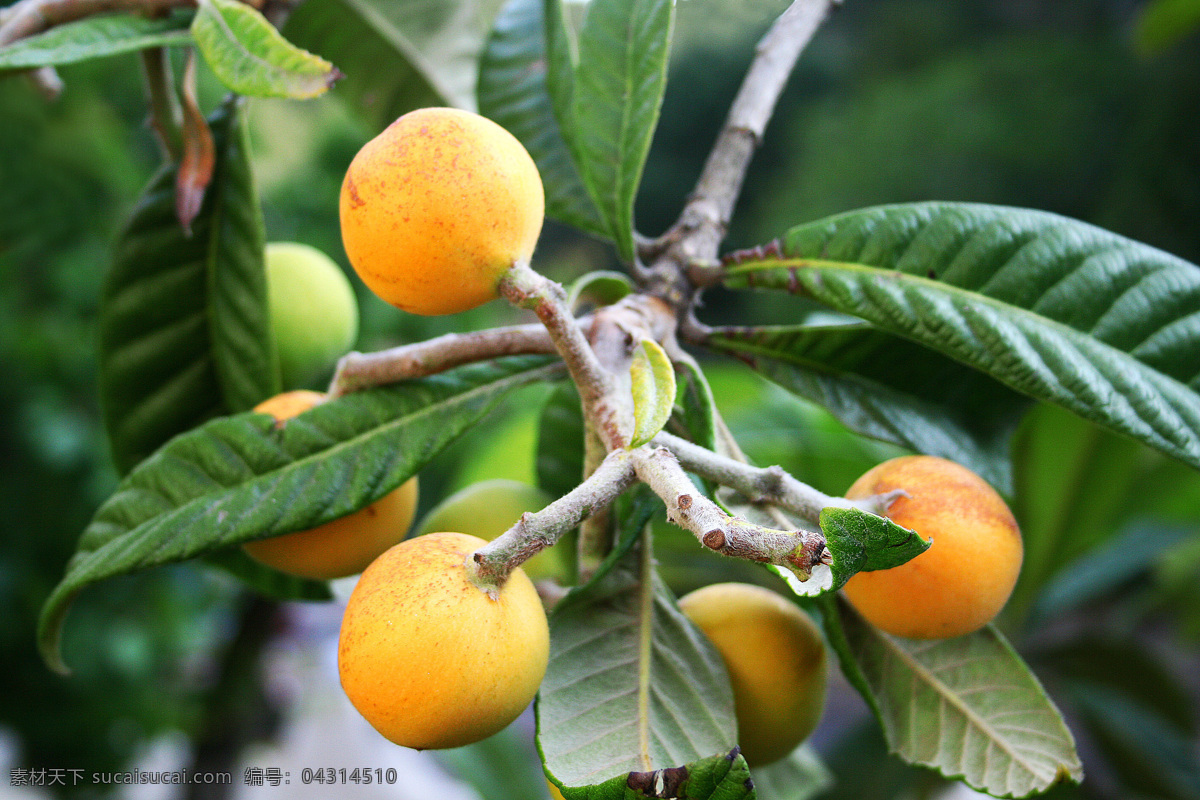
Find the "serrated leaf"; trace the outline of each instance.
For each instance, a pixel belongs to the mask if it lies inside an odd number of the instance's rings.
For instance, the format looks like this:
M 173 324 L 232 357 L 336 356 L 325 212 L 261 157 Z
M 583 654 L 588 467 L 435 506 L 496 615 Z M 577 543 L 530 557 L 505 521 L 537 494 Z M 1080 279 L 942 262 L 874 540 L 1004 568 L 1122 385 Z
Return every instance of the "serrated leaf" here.
M 579 39 L 578 57 L 569 93 L 568 120 L 559 117 L 564 137 L 589 194 L 621 258 L 630 263 L 634 259 L 633 218 L 634 201 L 659 114 L 664 90 L 674 15 L 674 0 L 591 0 Z M 552 94 L 568 95 L 555 81 L 555 68 L 565 57 L 562 33 L 555 39 L 556 49 L 550 53 Z
M 538 485 L 551 496 L 560 497 L 577 487 L 584 475 L 584 441 L 585 429 L 580 399 L 574 384 L 567 382 L 555 387 L 547 398 L 540 415 L 536 463 Z
M 1086 418 L 1144 442 L 1198 468 L 1200 462 L 1200 268 L 1171 255 L 1086 224 L 1048 213 L 973 204 L 923 203 L 855 211 L 791 230 L 775 247 L 734 256 L 728 268 L 726 284 L 736 287 L 757 286 L 795 292 L 869 321 L 879 329 L 912 340 L 984 372 L 1023 394 L 1062 406 Z
M 1004 494 L 1012 492 L 1012 472 L 1008 442 L 1029 400 L 977 371 L 912 343 L 859 323 L 719 328 L 705 338 L 705 346 L 741 359 L 765 377 L 789 391 L 822 406 L 853 431 L 918 452 L 943 457 L 969 467 Z
M 39 626 L 39 644 L 47 664 L 63 669 L 58 650 L 61 625 L 72 599 L 82 588 L 106 578 L 216 552 L 255 538 L 308 529 L 357 510 L 396 488 L 516 388 L 558 375 L 559 367 L 541 358 L 518 358 L 456 369 L 434 377 L 352 394 L 320 405 L 278 427 L 268 415 L 248 414 L 216 419 L 169 442 L 126 477 L 84 530 L 62 579 L 44 605 Z
M 239 94 L 260 97 L 283 97 L 295 99 L 309 99 L 323 94 L 342 75 L 331 63 L 292 44 L 254 8 L 236 0 L 198 0 L 197 12 L 190 28 L 197 45 L 209 66 L 225 86 Z
M 565 800 L 633 800 L 669 797 L 681 800 L 754 800 L 757 796 L 754 783 L 744 759 L 737 750 L 721 755 L 715 755 L 686 766 L 616 776 L 597 786 L 560 788 Z
M 1037 679 L 993 625 L 962 637 L 940 640 L 916 640 L 893 637 L 866 623 L 843 601 L 827 604 L 826 630 L 841 628 L 831 640 L 845 670 L 876 712 L 890 750 L 911 763 L 931 767 L 947 777 L 961 779 L 974 788 L 999 797 L 1023 797 L 1042 792 L 1062 781 L 1080 782 L 1083 773 L 1071 733 Z
M 582 182 L 561 132 L 547 88 L 547 62 L 544 33 L 544 0 L 509 0 L 500 11 L 480 59 L 477 94 L 480 113 L 496 121 L 520 140 L 534 159 L 544 183 L 547 216 L 602 237 L 607 231 Z
M 175 217 L 175 168 L 166 168 L 146 189 L 119 241 L 100 302 L 100 383 L 105 425 L 118 470 L 124 473 L 172 437 L 214 416 L 247 409 L 277 391 L 270 336 L 263 254 L 265 234 L 247 151 L 247 135 L 236 100 L 220 107 L 209 119 L 218 160 L 191 237 L 185 236 Z
M 593 787 L 611 780 L 616 785 L 628 779 L 651 780 L 653 771 L 683 768 L 695 778 L 722 768 L 726 772 L 744 760 L 738 755 L 731 764 L 725 757 L 736 741 L 732 694 L 720 655 L 679 609 L 655 570 L 644 526 L 658 506 L 656 498 L 643 496 L 623 522 L 621 542 L 586 586 L 575 589 L 555 607 L 550 619 L 551 657 L 537 705 L 539 747 L 548 774 L 564 787 Z
M 833 589 L 840 589 L 857 571 L 888 569 L 904 563 L 926 551 L 931 543 L 924 540 L 914 531 L 902 527 L 889 519 L 854 508 L 825 507 L 820 514 L 820 527 L 826 538 L 826 545 L 832 556 Z
M 26 69 L 74 63 L 156 47 L 187 44 L 192 41 L 189 29 L 192 13 L 175 13 L 159 19 L 150 19 L 139 15 L 121 14 L 97 16 L 56 26 L 42 33 L 22 39 L 0 48 L 0 71 L 14 69 Z
M 282 29 L 288 38 L 333 60 L 346 75 L 335 90 L 375 130 L 381 130 L 401 114 L 418 107 L 447 105 L 467 109 L 474 109 L 478 59 L 485 39 L 502 0 L 305 0 L 292 13 Z
M 660 432 L 672 413 L 676 394 L 675 376 L 672 364 L 662 347 L 652 340 L 644 339 L 634 351 L 631 366 L 631 384 L 634 419 L 634 431 L 629 447 L 635 448 L 649 442 Z

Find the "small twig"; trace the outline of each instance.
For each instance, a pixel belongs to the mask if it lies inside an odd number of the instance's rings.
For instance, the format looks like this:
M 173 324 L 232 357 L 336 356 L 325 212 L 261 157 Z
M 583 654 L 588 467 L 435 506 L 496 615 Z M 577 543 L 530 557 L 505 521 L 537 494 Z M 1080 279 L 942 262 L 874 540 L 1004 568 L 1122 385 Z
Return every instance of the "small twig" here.
M 26 76 L 43 97 L 48 101 L 58 100 L 64 89 L 64 84 L 57 70 L 52 66 L 45 66 L 28 71 Z
M 633 451 L 636 474 L 666 503 L 668 520 L 692 532 L 705 547 L 725 555 L 787 567 L 802 581 L 807 580 L 816 564 L 831 564 L 824 537 L 819 532 L 776 530 L 757 525 L 728 514 L 696 488 L 674 455 L 667 448 L 646 446 Z
M 122 11 L 134 11 L 156 14 L 175 7 L 194 7 L 197 0 L 21 0 L 9 8 L 0 25 L 0 47 L 64 23 L 103 13 Z
M 154 132 L 165 159 L 171 163 L 178 163 L 182 156 L 182 110 L 174 86 L 170 58 L 166 47 L 155 47 L 141 51 L 141 59 L 149 106 L 149 125 Z
M 466 562 L 469 575 L 473 583 L 493 596 L 507 579 L 512 570 L 546 547 L 554 545 L 561 536 L 601 509 L 605 508 L 636 480 L 632 454 L 625 450 L 616 450 L 609 453 L 595 471 L 573 490 L 537 512 L 526 512 L 509 530 L 469 556 Z
M 533 310 L 537 314 L 566 365 L 580 393 L 584 415 L 596 425 L 597 432 L 609 452 L 627 446 L 632 428 L 632 412 L 619 393 L 615 377 L 601 364 L 566 303 L 566 296 L 561 286 L 532 270 L 526 263 L 516 263 L 500 281 L 500 293 L 516 306 Z
M 818 524 L 821 511 L 827 507 L 853 507 L 881 516 L 898 496 L 895 492 L 857 500 L 829 496 L 800 481 L 778 466 L 762 468 L 720 455 L 700 446 L 670 434 L 663 432 L 655 437 L 654 443 L 668 448 L 687 470 L 717 483 L 737 490 L 752 503 L 767 503 L 781 506 L 814 525 Z
M 371 353 L 350 352 L 340 360 L 329 388 L 330 397 L 337 397 L 357 390 L 413 378 L 435 374 L 460 365 L 507 355 L 538 354 L 553 354 L 557 351 L 545 328 L 537 323 L 464 333 L 451 333 L 425 341 Z

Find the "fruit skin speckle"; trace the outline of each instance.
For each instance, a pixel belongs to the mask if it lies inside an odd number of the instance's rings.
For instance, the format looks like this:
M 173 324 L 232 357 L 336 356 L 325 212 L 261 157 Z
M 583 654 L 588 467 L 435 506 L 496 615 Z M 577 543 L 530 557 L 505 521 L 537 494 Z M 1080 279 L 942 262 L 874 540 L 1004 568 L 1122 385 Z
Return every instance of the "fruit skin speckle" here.
M 340 214 L 343 245 L 352 264 L 366 285 L 385 301 L 405 311 L 427 316 L 462 312 L 496 298 L 500 278 L 516 261 L 529 262 L 544 220 L 544 191 L 536 165 L 521 143 L 500 126 L 479 115 L 451 108 L 426 108 L 403 115 L 361 149 L 348 168 L 341 190 Z
M 931 456 L 904 456 L 878 465 L 859 478 L 845 495 L 852 500 L 903 488 L 910 495 L 893 501 L 886 516 L 933 542 L 930 548 L 910 561 L 891 569 L 856 573 L 844 588 L 845 596 L 863 617 L 880 629 L 898 636 L 920 639 L 949 638 L 964 635 L 984 626 L 1000 612 L 1015 586 L 1023 558 L 1023 543 L 1015 518 L 999 494 L 974 472 L 952 461 Z
M 348 602 L 339 638 L 338 663 L 342 687 L 358 711 L 385 737 L 399 745 L 421 749 L 460 747 L 490 736 L 510 724 L 532 700 L 545 673 L 549 650 L 548 624 L 537 592 L 521 569 L 514 570 L 494 601 L 468 581 L 463 561 L 486 541 L 455 532 L 435 532 L 400 543 L 383 554 L 363 573 Z

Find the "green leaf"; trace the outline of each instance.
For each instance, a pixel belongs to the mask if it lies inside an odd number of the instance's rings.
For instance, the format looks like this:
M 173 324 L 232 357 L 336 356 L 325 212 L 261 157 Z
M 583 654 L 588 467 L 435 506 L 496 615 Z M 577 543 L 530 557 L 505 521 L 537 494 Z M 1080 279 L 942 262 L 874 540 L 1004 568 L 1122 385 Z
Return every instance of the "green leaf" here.
M 185 236 L 175 216 L 175 170 L 169 167 L 157 176 L 144 193 L 116 247 L 116 254 L 102 295 L 100 318 L 100 382 L 105 424 L 118 470 L 124 473 L 172 437 L 216 415 L 246 410 L 277 391 L 270 336 L 263 254 L 265 231 L 247 152 L 247 133 L 236 101 L 219 107 L 209 121 L 218 153 L 215 169 L 191 237 Z
M 832 555 L 833 589 L 840 589 L 857 571 L 888 569 L 905 563 L 930 548 L 930 542 L 922 539 L 916 532 L 902 527 L 889 519 L 854 508 L 825 507 L 820 513 L 820 527 L 826 538 L 827 547 Z
M 1200 760 L 1196 757 L 1195 736 L 1181 731 L 1167 720 L 1123 694 L 1106 687 L 1083 681 L 1071 681 L 1066 688 L 1067 694 L 1080 711 L 1088 732 L 1123 785 L 1120 795 L 1161 798 L 1172 800 L 1195 800 L 1200 782 Z
M 972 204 L 924 203 L 855 211 L 794 229 L 773 247 L 734 255 L 728 266 L 726 284 L 735 287 L 755 286 L 794 292 L 867 320 L 881 330 L 910 339 L 986 373 L 1023 394 L 1063 406 L 1081 416 L 1146 443 L 1198 468 L 1200 461 L 1200 268 L 1166 253 L 1085 224 L 1048 213 Z
M 83 533 L 64 576 L 43 607 L 38 641 L 47 664 L 63 670 L 58 650 L 61 627 L 71 600 L 86 586 L 111 577 L 219 551 L 256 538 L 309 529 L 362 508 L 400 485 L 516 388 L 557 375 L 559 368 L 542 358 L 520 358 L 456 369 L 438 376 L 349 395 L 318 406 L 278 427 L 267 414 L 247 414 L 217 419 L 172 440 L 129 474 L 100 508 Z
M 730 772 L 745 774 L 744 759 L 727 757 L 736 741 L 732 694 L 720 655 L 679 609 L 655 570 L 644 527 L 659 503 L 644 492 L 622 523 L 622 540 L 588 585 L 575 589 L 555 607 L 550 619 L 551 657 L 537 702 L 538 740 L 547 774 L 564 787 L 624 786 L 627 782 L 653 784 L 655 770 L 668 770 L 702 784 L 719 785 Z M 567 790 L 565 797 L 621 797 L 610 794 Z M 706 798 L 712 792 L 685 795 Z
M 677 382 L 678 389 L 671 424 L 685 438 L 711 450 L 717 451 L 716 421 L 718 414 L 712 390 L 704 373 L 695 362 L 681 361 L 675 365 L 683 374 L 683 379 Z
M 1012 507 L 1022 532 L 1025 553 L 1020 577 L 1005 612 L 1008 617 L 1034 624 L 1024 618 L 1036 605 L 1039 616 L 1094 594 L 1108 575 L 1112 580 L 1161 553 L 1169 544 L 1145 521 L 1156 518 L 1185 528 L 1200 520 L 1200 474 L 1183 464 L 1050 405 L 1042 404 L 1027 415 L 1013 444 L 1017 488 Z M 1117 545 L 1113 538 L 1137 518 L 1144 537 Z
M 676 394 L 675 374 L 672 364 L 662 347 L 652 340 L 644 339 L 634 351 L 631 366 L 631 380 L 634 420 L 634 431 L 629 447 L 636 448 L 649 442 L 660 432 L 672 413 Z
M 479 57 L 486 36 L 502 0 L 306 0 L 294 10 L 282 30 L 293 41 L 335 61 L 346 76 L 335 89 L 368 124 L 372 130 L 381 130 L 402 114 L 415 108 L 446 105 L 473 110 Z
M 846 674 L 858 674 L 857 686 L 878 716 L 890 749 L 908 762 L 930 767 L 949 778 L 960 778 L 970 786 L 996 796 L 1022 797 L 1041 792 L 1061 781 L 1080 782 L 1083 772 L 1069 729 L 1035 677 L 993 625 L 968 635 L 945 640 L 916 640 L 893 637 L 864 622 L 843 600 L 834 609 L 832 601 L 825 606 L 837 617 L 826 619 L 826 629 L 841 626 L 841 644 L 832 639 Z
M 587 306 L 604 306 L 614 304 L 634 291 L 633 281 L 626 273 L 602 270 L 585 274 L 572 283 L 568 291 L 568 307 L 577 314 L 582 312 Z
M 810 746 L 806 744 L 798 748 L 785 758 L 765 766 L 754 768 L 752 775 L 757 800 L 808 800 L 822 795 L 833 785 L 833 777 Z
M 225 86 L 240 94 L 260 97 L 313 98 L 326 92 L 342 74 L 329 62 L 290 43 L 257 10 L 237 0 L 200 0 L 191 30 L 197 46 L 213 71 Z
M 1176 527 L 1140 521 L 1131 525 L 1126 531 L 1095 550 L 1073 561 L 1042 587 L 1032 607 L 1027 624 L 1032 627 L 1042 625 L 1050 618 L 1070 611 L 1105 596 L 1113 596 L 1125 585 L 1148 572 L 1159 563 L 1171 548 L 1194 537 L 1197 529 L 1190 527 Z
M 602 237 L 607 231 L 582 182 L 561 132 L 547 88 L 547 63 L 544 34 L 544 0 L 509 0 L 500 11 L 480 61 L 477 93 L 480 112 L 503 126 L 521 141 L 537 164 L 545 188 L 547 216 Z
M 754 800 L 757 795 L 744 758 L 736 750 L 722 755 L 715 755 L 695 762 L 686 766 L 631 773 L 614 777 L 599 785 L 579 788 L 559 787 L 566 800 L 631 800 L 667 797 L 683 800 Z
M 1056 641 L 1034 650 L 1035 666 L 1038 670 L 1051 670 L 1058 679 L 1071 682 L 1082 682 L 1117 692 L 1177 729 L 1179 734 L 1195 739 L 1200 733 L 1200 710 L 1195 708 L 1187 689 L 1176 674 L 1148 643 L 1115 631 L 1104 635 L 1087 634 L 1064 641 Z
M 1013 490 L 1009 441 L 1028 400 L 981 373 L 905 340 L 881 332 L 864 323 L 718 328 L 704 340 L 707 347 L 739 358 L 765 377 L 793 393 L 820 405 L 853 431 L 918 452 L 944 457 L 969 467 L 1005 495 Z
M 1143 5 L 1136 21 L 1134 32 L 1134 39 L 1137 46 L 1143 53 L 1152 55 L 1161 53 L 1200 30 L 1200 3 L 1195 0 L 1153 0 Z
M 675 4 L 670 0 L 592 0 L 580 34 L 578 62 L 573 71 L 568 119 L 560 118 L 566 140 L 583 181 L 621 258 L 628 262 L 634 261 L 633 214 L 634 201 L 664 95 Z M 554 84 L 556 57 L 560 62 L 563 56 L 556 50 L 550 57 L 552 93 L 566 94 Z
M 0 49 L 0 70 L 37 68 L 44 66 L 68 64 L 141 50 L 147 48 L 187 44 L 191 42 L 191 35 L 188 29 L 191 19 L 191 13 L 174 13 L 160 19 L 151 19 L 138 15 L 127 14 L 97 16 L 56 26 L 40 34 L 19 40 Z
M 584 441 L 585 429 L 579 395 L 573 383 L 566 382 L 556 386 L 547 399 L 540 416 L 536 463 L 538 485 L 553 497 L 560 497 L 571 491 L 584 479 Z

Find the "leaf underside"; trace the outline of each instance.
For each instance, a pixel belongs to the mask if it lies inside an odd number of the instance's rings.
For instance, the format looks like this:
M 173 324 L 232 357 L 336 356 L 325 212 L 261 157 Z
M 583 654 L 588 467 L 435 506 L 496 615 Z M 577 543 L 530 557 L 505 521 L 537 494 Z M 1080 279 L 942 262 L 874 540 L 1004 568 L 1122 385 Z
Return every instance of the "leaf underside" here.
M 415 108 L 447 105 L 467 109 L 474 109 L 477 63 L 487 33 L 501 0 L 306 0 L 292 12 L 282 30 L 289 39 L 332 60 L 345 75 L 334 90 L 374 130 L 381 130 L 400 115 Z
M 658 504 L 643 493 L 638 508 L 627 518 L 621 545 L 612 553 L 589 584 L 573 591 L 557 605 L 551 619 L 551 658 L 537 704 L 539 746 L 547 771 L 557 782 L 568 787 L 590 787 L 660 770 L 684 767 L 693 774 L 732 767 L 725 756 L 733 749 L 736 737 L 731 692 L 721 657 L 680 611 L 653 566 L 647 536 L 642 530 Z M 717 755 L 706 766 L 696 763 Z
M 230 90 L 247 96 L 307 99 L 322 95 L 342 74 L 327 61 L 292 44 L 257 10 L 237 0 L 200 0 L 191 30 L 197 46 L 216 75 Z
M 866 697 L 878 716 L 890 749 L 908 762 L 934 768 L 946 777 L 959 778 L 972 787 L 999 797 L 1023 797 L 1044 791 L 1059 781 L 1082 781 L 1082 769 L 1072 737 L 1058 711 L 1027 666 L 992 625 L 957 639 L 915 640 L 891 636 L 864 622 L 843 600 L 827 603 L 827 624 L 839 628 L 831 640 L 847 674 Z

